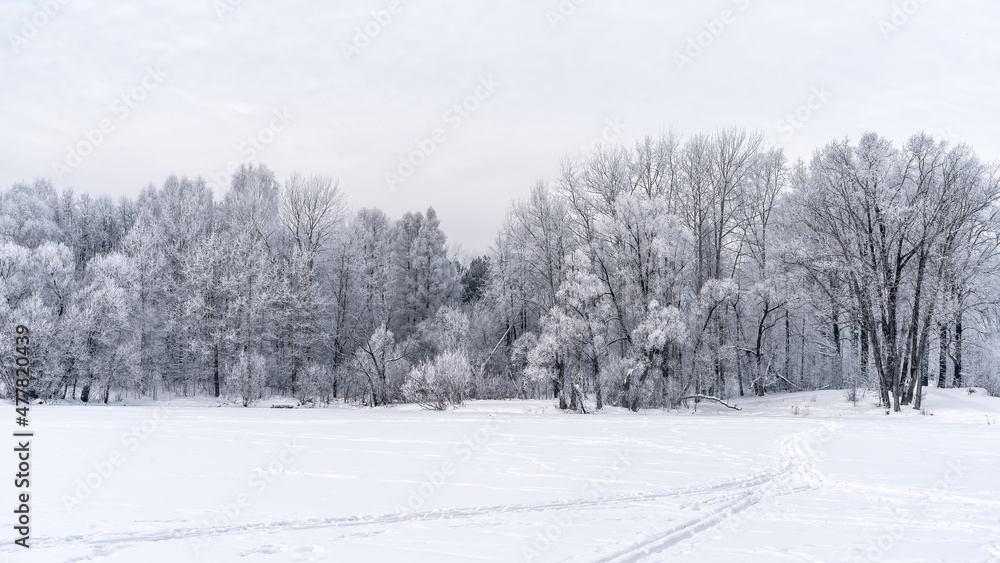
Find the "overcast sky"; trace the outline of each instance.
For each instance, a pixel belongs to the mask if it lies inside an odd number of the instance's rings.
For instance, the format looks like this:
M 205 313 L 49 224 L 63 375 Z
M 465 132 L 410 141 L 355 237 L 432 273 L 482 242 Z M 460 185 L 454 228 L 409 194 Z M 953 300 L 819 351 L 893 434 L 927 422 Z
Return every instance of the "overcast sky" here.
M 135 194 L 150 182 L 160 185 L 170 173 L 228 183 L 227 166 L 251 159 L 268 164 L 282 181 L 293 171 L 337 177 L 352 206 L 379 206 L 394 216 L 434 205 L 452 244 L 474 253 L 487 250 L 511 200 L 524 196 L 535 181 L 555 178 L 561 158 L 602 137 L 628 142 L 672 127 L 685 134 L 734 125 L 758 129 L 795 159 L 830 141 L 872 130 L 899 142 L 918 130 L 972 144 L 984 159 L 1000 158 L 1000 39 L 1000 3 L 993 0 L 869 0 L 810 2 L 799 0 L 632 1 L 622 0 L 417 0 L 340 2 L 239 0 L 99 1 L 2 1 L 0 19 L 5 38 L 0 53 L 0 186 L 47 176 L 58 186 L 97 194 Z M 410 157 L 412 170 L 399 162 Z

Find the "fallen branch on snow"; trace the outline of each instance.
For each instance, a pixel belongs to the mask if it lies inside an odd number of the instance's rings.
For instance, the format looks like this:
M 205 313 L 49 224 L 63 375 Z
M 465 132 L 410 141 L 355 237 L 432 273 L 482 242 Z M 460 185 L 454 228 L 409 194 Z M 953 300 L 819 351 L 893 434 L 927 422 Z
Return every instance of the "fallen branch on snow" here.
M 718 403 L 726 407 L 738 411 L 743 410 L 737 406 L 731 405 L 726 402 L 720 398 L 712 396 L 698 394 L 680 398 L 678 401 L 689 400 L 687 399 L 706 400 L 713 401 Z
M 791 386 L 799 390 L 804 390 L 802 387 L 792 382 L 779 374 L 775 374 L 777 377 Z

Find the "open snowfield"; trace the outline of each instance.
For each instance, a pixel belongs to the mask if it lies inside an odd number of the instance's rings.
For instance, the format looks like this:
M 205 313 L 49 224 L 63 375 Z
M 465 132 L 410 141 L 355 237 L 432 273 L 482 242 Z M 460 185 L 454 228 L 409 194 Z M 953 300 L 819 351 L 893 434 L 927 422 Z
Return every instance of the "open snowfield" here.
M 220 407 L 176 401 L 161 406 L 33 406 L 31 550 L 13 545 L 13 486 L 3 487 L 6 537 L 0 552 L 5 561 L 225 562 L 342 561 L 680 561 L 770 562 L 793 561 L 1000 561 L 1000 400 L 956 390 L 928 390 L 925 416 L 911 410 L 887 417 L 868 396 L 853 408 L 838 390 L 737 400 L 742 412 L 701 404 L 698 411 L 626 413 L 617 410 L 586 416 L 560 413 L 546 401 L 474 402 L 455 412 L 427 412 L 411 406 L 385 409 L 288 409 Z

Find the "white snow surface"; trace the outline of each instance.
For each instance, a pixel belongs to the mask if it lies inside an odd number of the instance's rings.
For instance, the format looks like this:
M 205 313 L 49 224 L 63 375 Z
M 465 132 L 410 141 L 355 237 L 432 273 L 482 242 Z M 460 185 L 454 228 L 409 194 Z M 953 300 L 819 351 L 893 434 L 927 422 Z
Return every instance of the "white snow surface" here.
M 738 398 L 739 412 L 702 402 L 697 410 L 629 412 L 614 408 L 592 415 L 563 414 L 549 401 L 477 401 L 450 412 L 423 411 L 419 407 L 282 409 L 237 407 L 206 400 L 176 400 L 125 406 L 36 405 L 31 408 L 31 549 L 13 544 L 14 483 L 2 487 L 6 539 L 0 547 L 0 558 L 12 562 L 112 561 L 116 562 L 453 561 L 695 562 L 870 561 L 1000 561 L 1000 400 L 977 391 L 928 389 L 922 413 L 909 409 L 887 416 L 870 394 L 853 407 L 839 390 Z M 6 465 L 13 470 L 16 458 L 9 452 Z

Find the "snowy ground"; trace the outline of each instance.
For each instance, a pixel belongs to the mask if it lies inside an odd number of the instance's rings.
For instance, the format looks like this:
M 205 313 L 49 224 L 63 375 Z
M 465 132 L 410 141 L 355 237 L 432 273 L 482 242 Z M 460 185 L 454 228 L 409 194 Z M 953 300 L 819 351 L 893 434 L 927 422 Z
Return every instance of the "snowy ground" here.
M 887 416 L 867 398 L 853 408 L 839 392 L 803 393 L 737 401 L 743 412 L 701 405 L 698 412 L 607 413 L 589 416 L 558 413 L 549 402 L 478 402 L 449 413 L 427 412 L 414 408 L 251 409 L 187 405 L 128 407 L 33 406 L 31 550 L 14 545 L 10 507 L 0 557 L 8 561 L 226 562 L 341 561 L 682 561 L 769 562 L 792 561 L 1000 561 L 1000 400 L 958 390 L 931 390 L 925 400 L 926 412 Z M 2 491 L 4 507 L 15 506 L 11 482 Z

